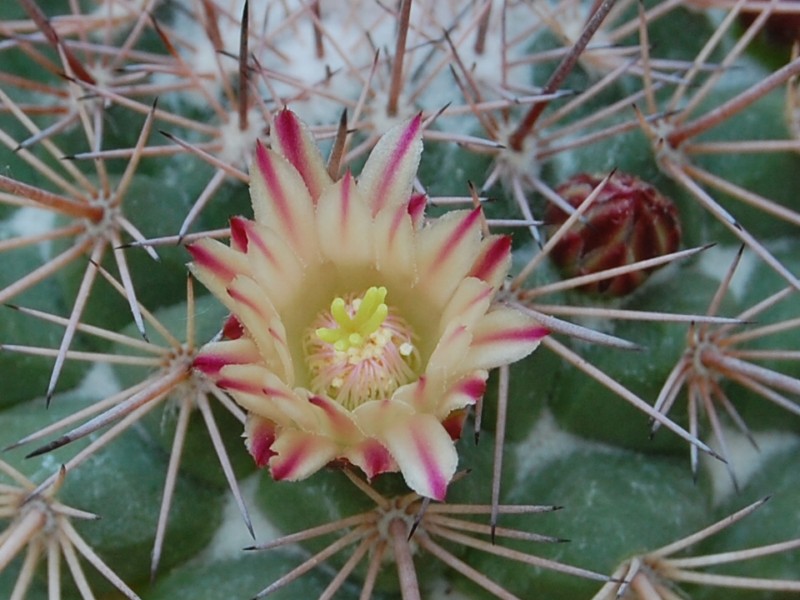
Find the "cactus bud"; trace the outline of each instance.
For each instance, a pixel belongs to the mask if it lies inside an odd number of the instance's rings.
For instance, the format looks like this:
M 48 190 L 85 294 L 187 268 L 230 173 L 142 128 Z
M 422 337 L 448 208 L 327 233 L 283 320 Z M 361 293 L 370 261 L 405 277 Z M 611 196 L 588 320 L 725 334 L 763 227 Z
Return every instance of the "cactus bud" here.
M 680 242 L 681 233 L 677 210 L 674 204 L 651 185 L 634 176 L 617 171 L 579 222 L 575 224 L 553 248 L 550 256 L 566 277 L 580 276 L 630 264 L 676 251 Z M 620 297 L 629 294 L 645 281 L 652 269 L 641 269 L 582 286 L 582 291 Z M 557 192 L 573 207 L 578 207 L 601 181 L 603 177 L 579 173 L 557 188 Z M 554 230 L 568 218 L 567 214 L 555 205 L 550 205 L 546 213 L 546 221 Z
M 790 47 L 793 43 L 800 42 L 800 14 L 792 10 L 792 5 L 796 4 L 798 0 L 786 0 L 784 6 L 787 12 L 777 11 L 769 16 L 764 23 L 761 35 L 769 44 Z M 767 8 L 769 3 L 765 0 L 754 3 L 755 7 L 743 8 L 739 16 L 739 21 L 744 28 L 748 27 L 755 21 L 759 14 Z

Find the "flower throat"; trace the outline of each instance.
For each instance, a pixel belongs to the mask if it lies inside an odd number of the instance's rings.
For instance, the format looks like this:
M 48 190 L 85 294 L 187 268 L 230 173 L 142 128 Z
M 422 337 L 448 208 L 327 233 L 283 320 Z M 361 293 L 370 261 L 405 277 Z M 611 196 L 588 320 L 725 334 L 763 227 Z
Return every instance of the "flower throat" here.
M 327 395 L 349 409 L 353 409 L 367 401 L 388 398 L 398 387 L 417 379 L 420 360 L 418 351 L 414 343 L 414 334 L 408 323 L 386 304 L 387 288 L 373 286 L 361 295 L 351 295 L 334 298 L 329 309 L 319 314 L 304 335 L 304 349 L 311 380 L 310 387 L 313 392 Z

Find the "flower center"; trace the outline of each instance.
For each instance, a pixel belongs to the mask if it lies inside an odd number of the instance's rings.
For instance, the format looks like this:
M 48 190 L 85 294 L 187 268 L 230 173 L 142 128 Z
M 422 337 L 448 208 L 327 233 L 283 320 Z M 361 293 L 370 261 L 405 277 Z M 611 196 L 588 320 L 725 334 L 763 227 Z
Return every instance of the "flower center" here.
M 351 410 L 367 401 L 387 398 L 399 387 L 416 379 L 420 361 L 419 353 L 414 343 L 414 335 L 410 326 L 385 303 L 387 288 L 372 286 L 361 296 L 336 297 L 332 302 L 330 309 L 320 313 L 304 335 L 304 347 L 311 377 L 310 388 L 316 393 L 323 393 L 337 401 Z

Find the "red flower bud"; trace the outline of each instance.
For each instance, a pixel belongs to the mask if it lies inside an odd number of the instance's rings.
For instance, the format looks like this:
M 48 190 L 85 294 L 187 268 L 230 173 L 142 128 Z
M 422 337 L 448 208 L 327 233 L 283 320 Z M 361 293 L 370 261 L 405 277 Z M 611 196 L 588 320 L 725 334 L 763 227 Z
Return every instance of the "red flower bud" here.
M 634 176 L 616 172 L 579 222 L 574 225 L 553 248 L 550 256 L 566 277 L 580 276 L 630 264 L 676 251 L 680 242 L 681 232 L 676 206 L 652 186 Z M 580 287 L 583 291 L 615 296 L 622 296 L 630 293 L 643 283 L 653 268 L 634 271 Z M 578 174 L 557 188 L 557 192 L 573 207 L 578 207 L 602 180 L 600 176 Z M 564 211 L 551 203 L 545 215 L 546 222 L 554 229 L 569 217 Z
M 800 41 L 800 14 L 789 12 L 783 12 L 778 9 L 766 19 L 760 34 L 768 43 L 790 47 L 794 43 Z M 756 3 L 763 6 L 756 8 L 743 8 L 739 15 L 739 21 L 744 28 L 749 27 L 769 4 L 768 0 L 760 0 Z M 799 0 L 784 0 L 787 9 Z

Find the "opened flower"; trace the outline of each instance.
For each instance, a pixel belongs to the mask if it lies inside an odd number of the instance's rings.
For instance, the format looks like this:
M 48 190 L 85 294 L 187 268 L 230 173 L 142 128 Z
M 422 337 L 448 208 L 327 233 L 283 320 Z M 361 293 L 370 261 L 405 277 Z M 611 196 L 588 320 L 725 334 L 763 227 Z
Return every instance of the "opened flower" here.
M 208 238 L 191 245 L 192 271 L 232 312 L 222 340 L 203 347 L 194 364 L 247 409 L 246 442 L 251 455 L 278 480 L 300 480 L 332 462 L 353 463 L 370 478 L 384 472 L 400 471 L 411 489 L 423 496 L 442 500 L 459 461 L 453 440 L 458 439 L 468 408 L 482 396 L 489 369 L 520 359 L 534 350 L 546 331 L 530 317 L 493 301 L 510 267 L 510 240 L 503 236 L 481 237 L 480 209 L 453 212 L 426 223 L 423 218 L 425 198 L 411 192 L 422 149 L 420 116 L 388 132 L 374 148 L 357 183 L 349 172 L 336 183 L 329 176 L 311 134 L 292 112 L 282 111 L 272 124 L 272 150 L 258 144 L 251 174 L 251 193 L 255 220 L 232 218 L 230 247 Z

